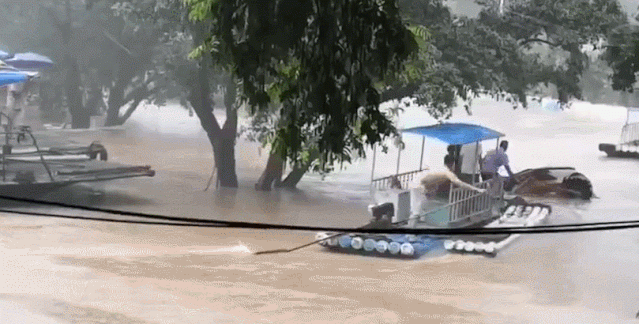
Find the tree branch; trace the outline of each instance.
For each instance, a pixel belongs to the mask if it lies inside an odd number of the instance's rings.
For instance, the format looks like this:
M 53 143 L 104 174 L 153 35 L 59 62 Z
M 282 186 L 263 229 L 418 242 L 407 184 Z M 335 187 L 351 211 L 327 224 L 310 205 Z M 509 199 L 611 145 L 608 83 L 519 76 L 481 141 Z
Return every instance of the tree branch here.
M 190 92 L 188 99 L 196 114 L 200 120 L 200 124 L 207 133 L 211 139 L 217 137 L 221 134 L 221 129 L 216 117 L 213 113 L 213 107 L 210 97 L 209 99 L 210 91 L 210 86 L 208 81 L 208 77 L 206 72 L 207 66 L 203 64 L 198 69 L 198 75 L 197 79 L 199 79 L 189 83 Z
M 157 91 L 156 88 L 149 90 L 145 87 L 138 87 L 134 92 L 134 100 L 129 106 L 123 115 L 118 117 L 118 121 L 122 124 L 132 115 L 139 106 L 140 103 L 145 99 L 149 97 L 149 95 L 155 91 Z
M 550 41 L 538 38 L 528 38 L 530 39 L 523 40 L 520 44 L 520 46 L 526 45 L 526 44 L 534 42 L 538 42 L 545 43 L 554 47 L 559 47 L 563 45 L 560 43 L 554 43 Z
M 118 117 L 118 121 L 120 125 L 124 124 L 124 123 L 135 111 L 139 106 L 142 100 L 136 100 L 130 104 L 126 111 L 123 115 Z
M 123 45 L 112 35 L 105 30 L 103 33 L 107 38 L 119 47 L 124 51 L 130 56 L 134 57 L 135 56 L 128 48 Z
M 420 88 L 419 84 L 414 83 L 402 87 L 396 88 L 395 87 L 385 90 L 381 94 L 381 102 L 384 102 L 397 99 L 397 100 L 413 95 Z

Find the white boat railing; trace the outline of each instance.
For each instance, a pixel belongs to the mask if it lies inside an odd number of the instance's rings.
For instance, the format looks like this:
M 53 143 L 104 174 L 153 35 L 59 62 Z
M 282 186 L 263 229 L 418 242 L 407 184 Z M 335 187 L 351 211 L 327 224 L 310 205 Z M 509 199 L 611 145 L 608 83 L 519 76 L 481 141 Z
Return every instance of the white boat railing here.
M 496 203 L 503 200 L 503 182 L 499 180 L 495 181 L 488 180 L 474 185 L 481 189 L 487 189 L 482 193 L 451 184 L 451 188 L 449 194 L 449 203 L 443 206 L 430 210 L 418 217 L 427 220 L 428 216 L 444 210 L 447 212 L 449 224 L 458 224 L 466 222 L 476 223 L 489 220 L 493 217 L 493 208 Z
M 620 141 L 620 145 L 624 146 L 625 145 L 630 145 L 639 146 L 639 123 L 628 123 L 623 126 Z
M 485 181 L 475 185 L 475 187 L 487 190 L 482 193 L 469 189 L 458 187 L 452 184 L 449 194 L 449 223 L 456 223 L 475 218 L 478 221 L 482 221 L 492 217 L 492 211 L 496 196 L 501 195 L 502 189 L 492 187 L 493 183 L 501 187 L 501 181 Z
M 394 187 L 394 185 L 400 185 L 402 189 L 408 188 L 410 183 L 414 180 L 417 175 L 426 170 L 424 169 L 419 170 L 402 173 L 372 180 L 371 182 L 371 186 L 378 190 L 383 190 L 390 189 Z

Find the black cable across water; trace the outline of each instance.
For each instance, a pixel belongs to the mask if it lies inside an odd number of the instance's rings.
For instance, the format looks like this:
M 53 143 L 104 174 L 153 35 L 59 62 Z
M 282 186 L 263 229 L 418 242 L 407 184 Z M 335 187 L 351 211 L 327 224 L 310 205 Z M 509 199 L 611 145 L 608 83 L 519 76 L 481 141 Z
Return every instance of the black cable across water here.
M 158 222 L 114 219 L 101 217 L 91 217 L 62 214 L 45 213 L 0 209 L 0 212 L 33 216 L 108 222 L 117 223 L 172 226 L 195 227 L 226 228 L 237 228 L 271 230 L 323 231 L 359 233 L 402 234 L 429 235 L 455 235 L 470 234 L 474 235 L 485 234 L 541 234 L 617 230 L 639 228 L 639 220 L 552 225 L 523 227 L 477 228 L 398 228 L 382 229 L 344 228 L 317 226 L 307 226 L 228 221 L 158 215 L 136 212 L 124 211 L 45 201 L 24 198 L 20 198 L 0 195 L 0 199 L 18 202 L 60 207 L 94 212 L 156 220 L 161 220 L 165 222 Z

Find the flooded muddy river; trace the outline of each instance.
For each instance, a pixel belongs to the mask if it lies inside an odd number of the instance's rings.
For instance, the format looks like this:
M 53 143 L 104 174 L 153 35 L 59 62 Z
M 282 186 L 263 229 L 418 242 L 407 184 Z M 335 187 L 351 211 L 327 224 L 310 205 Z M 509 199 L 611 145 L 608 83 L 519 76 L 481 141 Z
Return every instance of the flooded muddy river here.
M 274 248 L 289 248 L 314 240 L 314 232 L 195 228 L 117 224 L 20 216 L 7 214 L 0 218 L 0 250 L 4 258 L 0 270 L 3 283 L 0 293 L 0 323 L 458 323 L 634 323 L 639 304 L 639 230 L 522 236 L 495 258 L 460 255 L 445 255 L 408 261 L 329 253 L 316 245 L 292 253 L 255 256 L 250 252 Z M 57 136 L 81 143 L 99 140 L 107 147 L 111 161 L 152 166 L 158 173 L 152 178 L 120 180 L 88 187 L 105 192 L 100 198 L 88 194 L 84 185 L 47 195 L 44 199 L 106 208 L 184 217 L 305 225 L 357 227 L 368 221 L 370 157 L 322 180 L 317 174 L 305 177 L 296 191 L 257 192 L 252 188 L 266 161 L 266 151 L 259 152 L 257 144 L 241 141 L 237 148 L 239 189 L 205 190 L 213 166 L 210 146 L 196 119 L 179 110 L 146 108 L 138 111 L 131 122 L 120 130 L 56 131 Z M 508 105 L 487 100 L 476 103 L 473 117 L 457 112 L 458 119 L 478 123 L 504 132 L 511 144 L 508 151 L 514 171 L 534 167 L 571 165 L 591 179 L 598 198 L 590 202 L 539 200 L 554 206 L 548 224 L 634 219 L 639 209 L 639 161 L 606 158 L 596 147 L 601 142 L 616 142 L 626 113 L 622 108 L 577 104 L 561 114 L 534 107 L 527 111 L 510 109 Z M 402 154 L 400 172 L 418 168 L 421 138 L 405 138 L 407 150 Z M 424 164 L 441 163 L 446 145 L 428 142 Z M 388 156 L 377 156 L 378 175 L 395 172 L 396 154 L 392 149 Z M 424 112 L 408 110 L 399 123 L 405 126 L 432 123 Z M 37 206 L 12 206 L 16 209 L 71 213 L 90 216 L 96 213 Z

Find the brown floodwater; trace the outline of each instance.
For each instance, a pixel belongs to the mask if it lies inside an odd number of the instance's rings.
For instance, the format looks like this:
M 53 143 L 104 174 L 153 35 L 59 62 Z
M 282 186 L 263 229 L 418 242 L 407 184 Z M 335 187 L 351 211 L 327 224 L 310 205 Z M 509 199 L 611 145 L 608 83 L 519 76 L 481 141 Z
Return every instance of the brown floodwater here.
M 49 323 L 613 323 L 634 322 L 639 305 L 639 276 L 634 269 L 639 261 L 639 235 L 634 231 L 603 232 L 523 236 L 495 258 L 461 255 L 438 254 L 415 260 L 400 260 L 331 253 L 316 245 L 290 253 L 255 256 L 251 252 L 279 248 L 289 248 L 314 240 L 314 232 L 198 228 L 119 224 L 31 217 L 6 214 L 0 220 L 0 250 L 2 254 L 0 302 L 0 322 Z M 196 123 L 180 114 L 166 114 L 177 119 L 175 128 L 163 117 L 150 121 L 141 115 L 123 128 L 108 130 L 46 132 L 41 135 L 53 141 L 56 137 L 83 143 L 99 140 L 107 147 L 111 161 L 153 166 L 157 176 L 73 187 L 50 194 L 42 199 L 115 209 L 175 216 L 287 224 L 356 227 L 368 221 L 366 206 L 371 200 L 366 188 L 370 175 L 370 158 L 322 180 L 317 174 L 306 177 L 295 191 L 256 192 L 252 187 L 267 160 L 256 144 L 239 141 L 236 151 L 240 189 L 205 189 L 213 166 L 210 146 Z M 548 224 L 633 218 L 638 207 L 639 169 L 636 161 L 603 159 L 597 152 L 597 143 L 614 141 L 622 124 L 616 119 L 600 118 L 589 105 L 559 116 L 540 112 L 514 112 L 509 119 L 495 121 L 494 116 L 508 109 L 490 102 L 470 119 L 505 132 L 511 142 L 511 159 L 515 168 L 539 167 L 549 163 L 556 166 L 572 165 L 592 179 L 598 199 L 585 203 L 547 200 L 554 208 Z M 101 216 L 90 212 L 38 206 L 11 206 L 16 209 Z M 395 171 L 396 156 L 377 159 L 380 173 Z M 437 163 L 443 155 L 433 154 L 446 146 L 430 146 L 425 163 Z M 410 169 L 420 158 L 407 154 L 402 157 L 403 168 Z M 87 188 L 104 192 L 101 196 L 92 195 Z

